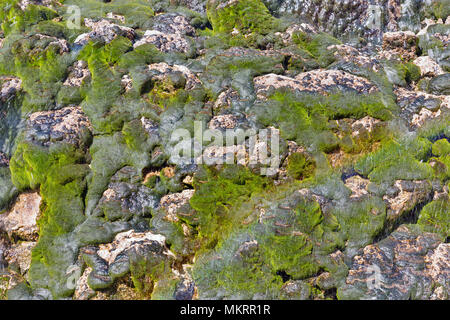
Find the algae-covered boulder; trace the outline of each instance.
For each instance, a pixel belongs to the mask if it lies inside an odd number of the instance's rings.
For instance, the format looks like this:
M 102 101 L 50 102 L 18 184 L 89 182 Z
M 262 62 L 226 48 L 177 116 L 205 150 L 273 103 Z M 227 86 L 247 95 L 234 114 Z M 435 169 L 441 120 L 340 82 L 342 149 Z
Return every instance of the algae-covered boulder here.
M 442 273 L 447 273 L 449 269 L 448 256 L 450 252 L 448 244 L 444 243 L 437 235 L 430 233 L 420 234 L 414 226 L 403 225 L 387 238 L 376 244 L 365 247 L 359 254 L 355 256 L 347 278 L 344 285 L 338 289 L 338 295 L 340 299 L 394 299 L 398 300 L 417 299 L 448 299 L 448 288 Z
M 275 20 L 271 15 L 269 11 L 261 0 L 235 0 L 225 1 L 211 0 L 207 2 L 207 14 L 214 31 L 218 32 L 229 33 L 236 31 L 244 34 L 253 32 L 260 33 L 269 33 L 275 26 Z
M 417 1 L 239 0 L 4 0 L 0 4 L 0 299 L 154 300 L 237 299 L 449 299 L 448 264 L 450 161 L 449 27 L 448 0 Z
M 429 92 L 434 94 L 441 95 L 449 95 L 450 93 L 450 73 L 446 73 L 441 75 L 440 75 L 433 78 L 429 83 L 428 88 Z

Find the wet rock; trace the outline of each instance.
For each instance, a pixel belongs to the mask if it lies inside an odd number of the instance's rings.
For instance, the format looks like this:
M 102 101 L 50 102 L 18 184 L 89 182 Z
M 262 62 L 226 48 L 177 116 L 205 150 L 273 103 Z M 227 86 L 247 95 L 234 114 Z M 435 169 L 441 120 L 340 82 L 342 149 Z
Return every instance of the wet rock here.
M 345 285 L 338 289 L 339 299 L 387 299 L 391 300 L 428 299 L 433 295 L 447 299 L 450 289 L 446 276 L 450 271 L 449 257 L 450 253 L 450 246 L 441 242 L 436 234 L 416 232 L 404 224 L 387 238 L 376 244 L 366 246 L 353 260 Z
M 18 78 L 14 77 L 0 77 L 1 90 L 0 93 L 0 100 L 3 102 L 7 101 L 7 100 L 15 95 L 21 88 L 22 81 Z
M 10 268 L 16 267 L 18 272 L 22 275 L 26 275 L 30 267 L 31 261 L 31 253 L 37 242 L 23 241 L 11 245 L 4 253 L 5 259 L 8 263 Z
M 201 13 L 206 13 L 206 0 L 178 0 L 179 3 L 196 12 Z
M 67 40 L 60 38 L 43 34 L 34 34 L 32 37 L 34 41 L 38 41 L 46 44 L 46 47 L 57 47 L 59 52 L 57 53 L 61 54 L 65 53 L 70 52 L 69 43 Z
M 85 45 L 91 40 L 102 41 L 108 43 L 115 39 L 118 36 L 122 36 L 134 41 L 135 35 L 135 31 L 131 28 L 122 26 L 112 23 L 106 19 L 102 19 L 98 21 L 86 18 L 84 21 L 85 25 L 92 30 L 91 32 L 82 34 L 77 37 L 74 42 L 76 44 Z
M 73 298 L 73 299 L 78 300 L 87 300 L 95 296 L 96 292 L 88 286 L 88 277 L 91 273 L 93 268 L 87 267 L 83 272 L 79 279 L 78 278 Z
M 328 47 L 329 50 L 333 50 L 333 54 L 337 61 L 337 65 L 346 65 L 344 66 L 352 65 L 356 66 L 360 69 L 372 70 L 376 72 L 382 69 L 380 62 L 377 58 L 373 53 L 373 50 L 367 47 L 361 48 L 357 48 L 351 45 L 347 44 L 339 44 L 337 45 L 333 45 Z
M 174 85 L 178 85 L 174 79 L 171 75 L 175 75 L 177 73 L 181 73 L 182 77 L 185 79 L 185 83 L 180 83 L 179 86 L 183 87 L 187 90 L 191 90 L 200 86 L 201 82 L 195 74 L 188 68 L 184 66 L 180 65 L 176 65 L 176 64 L 172 66 L 164 62 L 160 63 L 151 64 L 147 67 L 150 71 L 154 71 L 157 73 L 151 77 L 153 81 L 159 81 L 163 82 L 167 80 L 174 82 Z
M 446 73 L 441 75 L 437 76 L 430 80 L 428 87 L 428 91 L 433 94 L 440 95 L 450 95 L 450 73 Z
M 36 241 L 38 237 L 38 232 L 37 219 L 39 215 L 39 209 L 41 198 L 39 194 L 37 192 L 33 193 L 24 193 L 20 195 L 11 209 L 7 212 L 1 215 L 0 216 L 0 231 L 6 232 L 10 238 L 20 239 L 30 241 Z
M 324 94 L 338 90 L 347 91 L 351 91 L 364 94 L 370 93 L 378 90 L 376 86 L 366 79 L 361 77 L 357 76 L 338 70 L 315 70 L 313 71 L 301 73 L 294 78 L 290 78 L 285 76 L 270 74 L 254 78 L 254 83 L 258 98 L 261 99 L 268 96 L 275 89 L 286 88 L 290 90 L 301 92 L 308 92 Z
M 219 129 L 217 128 L 226 129 L 232 129 L 236 127 L 237 125 L 237 121 L 236 116 L 235 116 L 231 114 L 228 114 L 224 115 L 219 115 L 212 118 L 209 124 L 209 128 L 212 129 Z
M 116 20 L 122 23 L 125 23 L 125 17 L 122 15 L 115 14 L 112 12 L 108 12 L 106 15 L 107 18 Z
M 214 103 L 213 108 L 216 113 L 220 111 L 221 110 L 230 108 L 233 102 L 234 101 L 238 101 L 239 99 L 239 94 L 234 90 L 230 88 L 220 93 L 215 102 Z
M 51 0 L 21 0 L 18 4 L 21 9 L 24 10 L 31 4 L 35 5 L 39 5 L 47 7 L 51 7 L 52 6 L 54 2 Z
M 396 180 L 392 191 L 393 195 L 385 195 L 383 198 L 388 205 L 387 218 L 388 223 L 392 223 L 396 221 L 411 210 L 418 204 L 425 201 L 431 197 L 431 192 L 432 188 L 430 183 L 427 181 L 410 181 Z
M 182 208 L 189 206 L 189 201 L 192 197 L 195 190 L 189 189 L 183 191 L 179 193 L 170 194 L 162 197 L 160 203 L 161 208 L 166 212 L 166 218 L 167 220 L 176 222 L 179 221 L 177 214 L 182 213 Z
M 153 19 L 153 23 L 152 28 L 157 31 L 161 32 L 165 34 L 178 34 L 182 35 L 195 36 L 195 29 L 191 25 L 189 21 L 185 16 L 174 13 L 166 13 L 164 14 L 158 15 Z
M 360 176 L 356 175 L 345 180 L 345 184 L 352 192 L 352 193 L 349 198 L 359 198 L 365 196 L 369 194 L 367 187 L 370 182 L 368 179 L 365 179 Z
M 281 290 L 282 290 L 283 297 L 290 300 L 307 300 L 310 298 L 311 292 L 311 286 L 308 285 L 305 281 L 299 280 L 293 280 L 286 282 L 283 286 Z
M 292 42 L 292 37 L 295 32 L 313 33 L 317 33 L 316 29 L 313 25 L 305 23 L 300 23 L 302 24 L 293 24 L 288 27 L 284 32 L 280 34 L 283 39 L 283 42 L 286 44 Z
M 25 136 L 26 140 L 31 141 L 34 143 L 45 146 L 49 146 L 53 143 L 58 142 L 64 142 L 78 146 L 82 145 L 84 140 L 91 130 L 91 125 L 88 119 L 80 107 L 67 107 L 59 110 L 38 112 L 31 114 L 27 122 L 27 126 Z
M 23 93 L 22 88 L 22 80 L 18 78 L 10 76 L 1 76 L 0 79 L 0 154 L 4 153 L 4 156 L 0 156 L 2 158 L 0 168 L 5 164 L 5 159 L 10 158 L 14 149 L 15 140 L 20 131 L 22 130 L 24 121 L 21 116 L 21 110 Z M 8 173 L 0 174 L 0 176 L 4 176 Z M 1 193 L 0 198 L 2 198 Z
M 3 153 L 0 152 L 0 167 L 5 167 L 9 166 L 9 160 L 7 156 Z
M 352 136 L 354 137 L 359 135 L 363 132 L 366 131 L 370 133 L 374 131 L 376 128 L 381 122 L 380 120 L 369 116 L 364 117 L 364 118 L 354 121 L 351 126 L 352 130 Z
M 398 54 L 402 57 L 407 60 L 411 60 L 415 58 L 417 49 L 416 42 L 417 44 L 417 38 L 414 32 L 410 31 L 399 31 L 397 32 L 387 32 L 383 34 L 383 41 L 382 46 L 383 50 L 389 50 L 394 52 Z
M 183 53 L 187 53 L 191 50 L 191 46 L 189 42 L 183 36 L 178 33 L 166 34 L 160 31 L 154 30 L 147 30 L 142 38 L 135 42 L 134 45 L 135 48 L 139 46 L 147 43 L 155 45 L 157 49 L 161 51 L 166 53 L 171 52 Z
M 428 56 L 420 56 L 413 61 L 413 63 L 419 67 L 421 71 L 421 76 L 424 77 L 434 77 L 443 74 L 444 72 L 441 67 L 437 64 L 435 60 Z
M 140 177 L 133 167 L 125 167 L 121 169 L 112 177 L 107 189 L 103 193 L 103 195 L 94 211 L 94 215 L 104 215 L 109 221 L 124 220 L 126 221 L 131 220 L 135 223 L 140 223 L 142 218 L 149 216 L 152 209 L 156 208 L 159 202 L 157 197 L 151 192 L 153 191 L 140 183 Z
M 284 0 L 280 1 L 270 0 L 264 0 L 264 2 L 271 12 L 277 16 L 290 16 L 295 15 L 305 21 L 309 22 L 317 27 L 321 31 L 330 32 L 334 37 L 349 38 L 353 38 L 359 36 L 374 42 L 381 41 L 382 31 L 398 31 L 404 28 L 416 32 L 420 29 L 419 8 L 413 4 L 406 1 L 400 1 L 384 0 L 377 3 L 373 3 L 369 1 L 361 1 L 331 2 L 323 0 L 314 2 L 297 0 Z
M 131 90 L 132 88 L 132 78 L 128 75 L 124 75 L 121 80 L 121 85 L 123 89 L 124 87 L 125 92 L 127 92 Z
M 132 276 L 139 278 L 143 276 L 139 263 L 143 263 L 148 267 L 147 272 L 152 272 L 155 278 L 150 277 L 149 282 L 157 281 L 156 274 L 170 271 L 170 262 L 176 258 L 171 251 L 166 248 L 165 241 L 165 237 L 149 232 L 137 232 L 133 230 L 116 234 L 113 242 L 95 247 L 87 247 L 82 249 L 82 253 L 84 260 L 92 270 L 87 277 L 87 282 L 90 287 L 95 290 L 104 289 L 109 287 L 113 284 L 114 280 L 122 277 L 131 272 Z M 161 264 L 166 267 L 158 269 Z M 82 281 L 79 286 L 84 286 Z
M 427 119 L 438 117 L 441 113 L 440 109 L 446 109 L 450 107 L 450 101 L 448 96 L 439 96 L 420 91 L 413 91 L 398 87 L 393 90 L 397 97 L 397 103 L 401 109 L 401 117 L 406 120 L 412 125 L 419 127 L 425 123 Z
M 89 71 L 87 63 L 85 61 L 79 60 L 74 63 L 72 67 L 69 68 L 69 74 L 67 78 L 63 84 L 67 86 L 71 86 L 80 87 L 84 79 L 90 76 L 90 71 Z

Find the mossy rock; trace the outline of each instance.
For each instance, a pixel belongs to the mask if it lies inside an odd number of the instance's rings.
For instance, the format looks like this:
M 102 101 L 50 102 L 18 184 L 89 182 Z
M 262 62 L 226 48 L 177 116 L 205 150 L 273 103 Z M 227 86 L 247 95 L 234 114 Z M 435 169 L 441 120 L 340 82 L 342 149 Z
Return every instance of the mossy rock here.
M 417 224 L 424 228 L 425 231 L 430 232 L 438 233 L 447 239 L 450 235 L 450 200 L 448 196 L 441 199 L 435 200 L 429 203 L 424 207 L 420 213 L 419 218 Z
M 227 1 L 209 0 L 207 3 L 207 15 L 215 32 L 230 34 L 235 29 L 245 34 L 255 32 L 255 33 L 266 34 L 270 32 L 275 28 L 276 20 L 270 13 L 262 1 L 258 0 L 247 0 Z

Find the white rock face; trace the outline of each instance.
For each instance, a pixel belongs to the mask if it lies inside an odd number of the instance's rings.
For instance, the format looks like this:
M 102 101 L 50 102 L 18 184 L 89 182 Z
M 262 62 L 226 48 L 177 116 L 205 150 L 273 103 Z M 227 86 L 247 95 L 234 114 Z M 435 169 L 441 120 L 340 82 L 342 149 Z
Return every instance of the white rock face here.
M 415 64 L 420 68 L 421 72 L 421 76 L 432 77 L 443 74 L 444 72 L 440 66 L 436 63 L 436 61 L 428 56 L 422 56 L 417 58 L 412 62 Z
M 33 241 L 37 239 L 38 235 L 38 227 L 36 222 L 39 215 L 39 209 L 41 198 L 37 192 L 32 193 L 25 193 L 20 195 L 11 210 L 0 216 L 0 231 L 5 231 L 9 237 L 15 236 L 25 240 Z

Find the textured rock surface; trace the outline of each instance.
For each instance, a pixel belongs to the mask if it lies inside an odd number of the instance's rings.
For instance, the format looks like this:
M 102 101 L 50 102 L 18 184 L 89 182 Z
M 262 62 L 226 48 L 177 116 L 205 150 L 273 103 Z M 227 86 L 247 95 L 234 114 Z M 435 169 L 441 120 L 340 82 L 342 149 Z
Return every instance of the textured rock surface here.
M 345 284 L 338 293 L 341 298 L 348 299 L 358 297 L 364 299 L 397 299 L 401 300 L 412 299 L 431 299 L 447 300 L 450 293 L 446 284 L 450 270 L 449 257 L 450 249 L 448 244 L 442 243 L 431 234 L 416 235 L 405 226 L 400 226 L 392 235 L 376 244 L 365 247 L 359 255 L 355 256 Z
M 25 135 L 26 139 L 34 143 L 48 146 L 55 142 L 64 142 L 76 145 L 80 145 L 82 141 L 83 137 L 87 133 L 83 130 L 89 130 L 91 127 L 90 122 L 80 107 L 67 107 L 60 110 L 55 111 L 41 112 L 33 113 L 29 118 Z
M 395 0 L 368 1 L 288 0 L 110 0 L 72 0 L 63 2 L 42 0 L 9 0 L 0 3 L 2 30 L 0 37 L 0 299 L 71 299 L 90 300 L 140 299 L 449 299 L 450 172 L 449 17 L 448 0 L 417 1 Z

